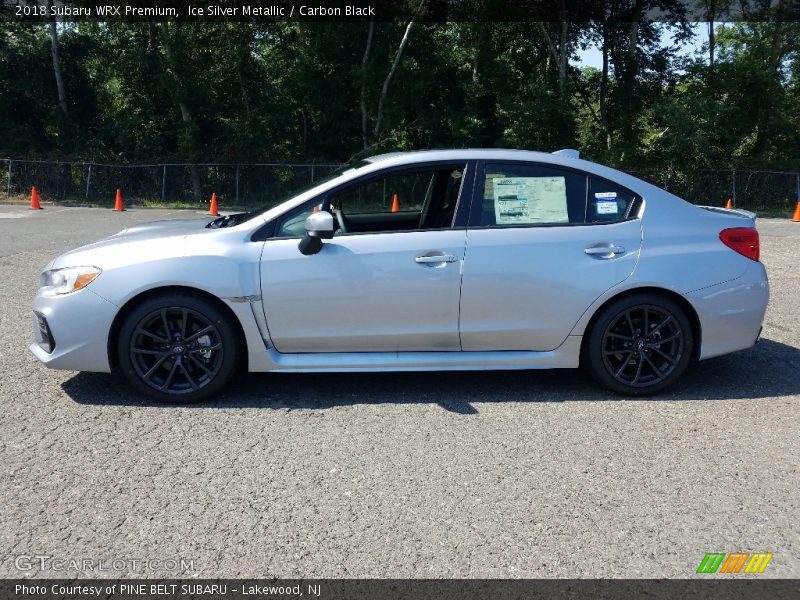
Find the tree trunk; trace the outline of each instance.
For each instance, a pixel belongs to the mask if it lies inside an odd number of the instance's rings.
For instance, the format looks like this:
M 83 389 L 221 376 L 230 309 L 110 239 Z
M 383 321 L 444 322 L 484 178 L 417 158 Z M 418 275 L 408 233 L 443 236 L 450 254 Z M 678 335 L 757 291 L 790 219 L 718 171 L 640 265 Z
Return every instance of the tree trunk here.
M 502 136 L 497 115 L 497 95 L 493 85 L 494 81 L 491 71 L 492 64 L 495 59 L 496 49 L 492 47 L 491 29 L 492 23 L 479 19 L 475 24 L 475 28 L 473 40 L 474 50 L 473 79 L 474 117 L 479 126 L 474 135 L 474 143 L 481 147 L 493 147 Z
M 147 32 L 148 40 L 147 51 L 148 53 L 154 51 L 156 48 L 156 38 L 157 34 L 155 30 L 155 27 L 153 23 L 147 23 Z
M 612 138 L 608 118 L 608 79 L 609 61 L 608 36 L 608 30 L 607 23 L 603 22 L 603 27 L 602 52 L 602 66 L 599 96 L 599 103 L 600 121 L 606 138 L 605 142 L 606 150 L 610 150 L 612 145 Z
M 709 65 L 713 67 L 715 60 L 715 29 L 714 25 L 716 12 L 715 0 L 709 0 L 707 15 L 707 28 L 709 43 Z
M 569 24 L 567 20 L 567 13 L 565 0 L 561 0 L 560 14 L 561 18 L 561 33 L 559 45 L 558 65 L 559 73 L 559 97 L 563 98 L 565 94 L 565 89 L 567 62 L 568 34 Z
M 408 41 L 410 32 L 414 23 L 416 17 L 421 10 L 426 0 L 422 0 L 414 14 L 407 24 L 403 37 L 397 50 L 389 72 L 384 81 L 379 99 L 375 126 L 373 132 L 373 137 L 377 139 L 380 132 L 380 128 L 383 115 L 383 109 L 389 86 L 401 59 L 405 47 Z
M 559 97 L 563 98 L 565 93 L 565 85 L 567 70 L 567 45 L 569 23 L 565 19 L 567 13 L 562 0 L 562 18 L 560 35 L 558 48 L 557 49 L 544 23 L 538 22 L 539 28 L 545 39 L 549 52 L 546 67 L 549 71 L 550 57 L 556 62 L 558 70 L 558 81 Z
M 52 61 L 57 90 L 59 105 L 65 119 L 69 119 L 69 114 L 64 83 L 60 64 L 59 55 L 57 25 L 54 19 L 49 24 L 49 33 L 51 44 Z M 48 7 L 52 7 L 53 1 L 49 0 Z
M 610 55 L 613 66 L 614 86 L 612 95 L 614 111 L 614 140 L 616 159 L 624 157 L 636 147 L 636 131 L 635 124 L 642 102 L 637 81 L 640 61 L 638 49 L 639 29 L 642 13 L 642 2 L 637 0 L 629 11 L 624 14 L 625 22 L 611 22 L 610 27 L 606 26 L 605 46 Z M 609 132 L 607 130 L 607 148 L 611 148 Z M 627 25 L 627 32 L 623 29 Z
M 246 78 L 243 71 L 243 66 L 245 58 L 250 50 L 241 48 L 240 38 L 233 40 L 234 36 L 228 31 L 226 37 L 229 50 L 233 57 L 236 75 L 242 107 L 249 123 L 251 115 L 251 107 L 246 82 Z
M 780 68 L 785 56 L 787 46 L 784 37 L 784 24 L 781 18 L 783 14 L 784 0 L 779 0 L 776 7 L 774 21 L 768 24 L 772 27 L 771 45 L 768 68 L 772 79 L 776 82 L 780 82 Z M 775 101 L 770 102 L 764 102 L 759 105 L 757 122 L 756 137 L 753 146 L 752 154 L 760 159 L 766 148 L 768 140 L 772 134 L 772 125 L 776 111 Z
M 369 26 L 366 45 L 361 66 L 361 93 L 360 97 L 361 117 L 361 122 L 363 149 L 365 150 L 369 147 L 368 119 L 366 102 L 367 80 L 367 66 L 369 59 L 374 31 L 375 25 L 375 20 L 371 17 Z
M 185 103 L 185 91 L 182 79 L 179 73 L 177 61 L 172 49 L 169 30 L 167 22 L 162 21 L 160 25 L 163 43 L 168 65 L 168 72 L 172 78 L 175 86 L 175 96 L 181 115 L 183 123 L 190 131 L 192 161 L 194 158 L 194 153 L 195 122 L 189 106 Z M 189 166 L 194 200 L 199 202 L 202 198 L 202 189 L 196 165 L 192 164 Z

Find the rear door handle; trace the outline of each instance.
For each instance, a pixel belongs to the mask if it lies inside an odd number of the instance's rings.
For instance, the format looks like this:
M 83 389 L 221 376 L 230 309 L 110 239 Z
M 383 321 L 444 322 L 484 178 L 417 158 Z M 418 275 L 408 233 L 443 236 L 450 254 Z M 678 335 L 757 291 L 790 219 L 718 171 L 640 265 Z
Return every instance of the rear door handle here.
M 424 255 L 420 255 L 415 258 L 415 262 L 421 264 L 425 264 L 448 263 L 455 262 L 458 260 L 456 256 L 447 254 L 426 254 Z
M 626 252 L 625 248 L 621 246 L 612 244 L 598 244 L 585 248 L 584 252 L 588 255 L 598 258 L 613 258 Z

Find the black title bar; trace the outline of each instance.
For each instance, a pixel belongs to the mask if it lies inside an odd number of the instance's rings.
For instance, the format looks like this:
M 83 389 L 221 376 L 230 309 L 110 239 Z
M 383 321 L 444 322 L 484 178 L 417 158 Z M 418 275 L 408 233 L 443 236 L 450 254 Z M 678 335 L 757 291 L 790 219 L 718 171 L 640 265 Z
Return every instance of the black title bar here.
M 696 600 L 717 599 L 772 599 L 797 598 L 800 594 L 800 580 L 715 578 L 703 579 L 677 580 L 443 580 L 420 579 L 402 580 L 393 579 L 377 580 L 242 580 L 228 579 L 206 580 L 82 579 L 13 579 L 0 581 L 0 597 L 4 600 L 64 600 L 97 598 L 105 600 L 183 600 L 194 599 L 217 600 L 355 600 L 507 600 L 612 599 L 635 598 Z
M 643 20 L 676 22 L 727 21 L 800 21 L 800 0 L 784 0 L 778 3 L 761 0 L 741 0 L 725 3 L 703 2 L 696 0 L 646 0 L 642 2 L 619 0 L 584 0 L 580 2 L 565 2 L 561 0 L 394 0 L 212 0 L 205 1 L 187 0 L 120 1 L 116 0 L 0 0 L 0 21 L 39 22 L 125 21 L 138 22 L 185 21 L 224 21 L 247 22 L 282 21 L 332 21 L 343 22 L 373 19 L 381 21 L 408 21 L 413 17 L 416 21 L 439 23 L 458 21 L 561 22 L 616 21 L 629 22 Z

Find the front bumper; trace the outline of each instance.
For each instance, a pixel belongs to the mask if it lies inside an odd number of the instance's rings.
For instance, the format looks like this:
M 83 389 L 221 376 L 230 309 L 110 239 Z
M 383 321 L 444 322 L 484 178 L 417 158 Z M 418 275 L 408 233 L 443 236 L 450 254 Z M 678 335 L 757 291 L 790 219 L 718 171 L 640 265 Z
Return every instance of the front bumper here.
M 34 343 L 30 345 L 30 351 L 48 368 L 103 372 L 110 372 L 108 352 L 108 335 L 114 318 L 118 311 L 118 307 L 88 289 L 84 289 L 73 293 L 60 296 L 46 297 L 38 293 L 34 300 L 33 311 Z

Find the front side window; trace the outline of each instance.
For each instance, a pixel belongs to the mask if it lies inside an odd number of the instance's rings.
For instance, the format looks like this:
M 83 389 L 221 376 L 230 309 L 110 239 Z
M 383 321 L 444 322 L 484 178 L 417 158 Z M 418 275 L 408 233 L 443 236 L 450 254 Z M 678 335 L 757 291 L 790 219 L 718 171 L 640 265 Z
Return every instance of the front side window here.
M 396 212 L 420 212 L 433 193 L 433 186 L 436 172 L 430 171 L 415 171 L 394 174 L 384 178 L 373 180 L 343 192 L 331 196 L 331 205 L 349 215 L 362 214 L 376 214 Z
M 421 170 L 396 172 L 369 181 L 332 195 L 330 199 L 331 209 L 341 211 L 347 224 L 347 233 L 357 233 L 402 230 L 420 230 L 452 227 L 454 216 L 463 178 L 464 168 L 449 167 Z
M 428 167 L 424 169 L 396 171 L 343 187 L 330 193 L 326 198 L 331 212 L 337 216 L 336 222 L 342 226 L 335 235 L 449 228 L 453 223 L 464 177 L 464 165 Z M 316 199 L 313 203 L 297 209 L 279 221 L 275 237 L 294 237 L 303 235 L 305 219 L 320 206 L 322 199 Z
M 305 233 L 305 222 L 307 217 L 311 215 L 314 210 L 319 210 L 319 204 L 314 204 L 316 205 L 304 207 L 291 213 L 291 214 L 279 221 L 275 237 L 302 237 Z

